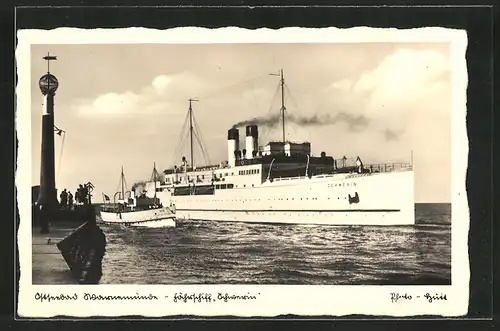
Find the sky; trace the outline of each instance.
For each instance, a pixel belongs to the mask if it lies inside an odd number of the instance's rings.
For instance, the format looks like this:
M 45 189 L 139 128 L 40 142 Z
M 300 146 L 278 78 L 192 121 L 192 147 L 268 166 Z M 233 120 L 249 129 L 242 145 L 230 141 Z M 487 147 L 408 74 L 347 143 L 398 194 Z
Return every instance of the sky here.
M 189 157 L 189 144 L 181 135 L 188 109 L 188 99 L 193 98 L 193 110 L 200 137 L 213 165 L 227 159 L 227 130 L 237 123 L 261 117 L 273 119 L 280 111 L 279 77 L 271 75 L 283 69 L 285 81 L 286 129 L 286 140 L 311 142 L 313 154 L 318 155 L 323 151 L 336 158 L 360 156 L 364 163 L 410 162 L 412 153 L 415 173 L 415 202 L 450 202 L 451 177 L 451 69 L 449 43 L 365 43 L 331 44 L 181 44 L 31 45 L 32 159 L 32 185 L 39 185 L 40 167 L 41 120 L 43 98 L 38 87 L 38 78 L 47 72 L 47 63 L 41 58 L 49 52 L 59 58 L 51 64 L 51 72 L 60 80 L 55 99 L 55 125 L 66 131 L 65 139 L 56 135 L 56 185 L 59 191 L 66 188 L 73 192 L 78 184 L 90 181 L 95 185 L 94 200 L 100 201 L 102 192 L 112 195 L 118 188 L 122 165 L 129 189 L 135 181 L 148 180 L 155 162 L 159 170 L 178 164 L 182 156 Z M 264 126 L 259 129 L 261 146 L 269 140 L 281 139 L 281 128 Z M 195 142 L 195 166 L 208 162 Z M 244 126 L 240 131 L 240 139 L 245 139 Z

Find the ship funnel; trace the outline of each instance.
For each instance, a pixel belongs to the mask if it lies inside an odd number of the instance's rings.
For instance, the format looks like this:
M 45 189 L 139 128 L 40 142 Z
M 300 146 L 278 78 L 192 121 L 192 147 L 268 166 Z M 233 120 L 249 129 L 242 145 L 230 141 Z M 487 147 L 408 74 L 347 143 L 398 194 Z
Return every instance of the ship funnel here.
M 236 128 L 232 128 L 228 130 L 228 164 L 231 168 L 235 166 L 235 159 L 236 161 L 235 152 L 240 149 L 239 148 L 239 130 Z
M 247 158 L 250 159 L 256 156 L 256 152 L 258 151 L 258 126 L 256 125 L 250 125 L 246 126 L 246 142 Z

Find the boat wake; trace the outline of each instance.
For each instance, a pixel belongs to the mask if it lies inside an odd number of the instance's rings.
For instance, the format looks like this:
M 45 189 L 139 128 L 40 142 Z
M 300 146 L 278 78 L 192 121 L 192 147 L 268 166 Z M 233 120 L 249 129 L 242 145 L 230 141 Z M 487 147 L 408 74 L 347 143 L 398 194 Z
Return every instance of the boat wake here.
M 172 227 L 176 227 L 176 221 L 173 219 L 163 219 L 161 220 L 157 220 L 142 222 L 134 223 L 130 223 L 126 225 L 127 227 L 142 228 L 161 228 Z

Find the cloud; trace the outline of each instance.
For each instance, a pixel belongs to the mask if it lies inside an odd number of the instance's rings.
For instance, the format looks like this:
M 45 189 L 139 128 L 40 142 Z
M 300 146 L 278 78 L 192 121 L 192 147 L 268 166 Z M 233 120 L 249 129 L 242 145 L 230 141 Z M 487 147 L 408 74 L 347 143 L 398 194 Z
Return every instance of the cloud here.
M 153 79 L 152 84 L 152 85 L 159 94 L 163 93 L 172 80 L 172 77 L 171 77 L 164 75 L 160 75 Z
M 449 114 L 450 82 L 450 72 L 449 59 L 444 52 L 404 48 L 391 53 L 372 68 L 332 82 L 325 89 L 313 91 L 295 101 L 287 90 L 288 123 L 311 127 L 323 126 L 332 128 L 337 132 L 347 129 L 343 136 L 349 135 L 350 139 L 345 139 L 346 143 L 352 144 L 353 139 L 361 139 L 361 135 L 370 136 L 371 143 L 375 145 L 384 145 L 388 142 L 406 144 L 413 140 L 415 119 L 420 118 L 432 121 L 436 114 Z M 235 126 L 239 127 L 250 124 L 256 124 L 271 128 L 277 128 L 281 122 L 278 111 L 268 115 L 253 116 L 236 122 Z M 337 143 L 345 141 L 341 136 Z M 357 135 L 350 138 L 352 132 Z M 320 146 L 323 140 L 319 140 Z
M 101 115 L 105 114 L 110 115 L 118 115 L 132 112 L 137 109 L 137 107 L 140 101 L 140 96 L 131 92 L 121 93 L 123 94 L 114 93 L 110 93 L 102 95 L 97 97 L 88 108 L 83 108 L 89 113 L 93 111 L 95 115 Z
M 449 113 L 450 83 L 450 65 L 448 56 L 443 52 L 428 50 L 417 50 L 402 48 L 385 57 L 374 69 L 363 72 L 358 75 L 332 83 L 323 96 L 327 96 L 330 103 L 327 107 L 348 112 L 352 115 L 362 114 L 371 120 L 371 129 L 376 127 L 387 137 L 396 138 L 392 135 L 386 136 L 385 132 L 404 132 L 413 125 L 412 120 L 415 116 L 429 116 L 429 120 L 432 120 L 432 114 L 441 113 Z
M 354 147 L 347 148 L 342 141 L 338 141 L 341 149 L 359 150 L 367 158 L 378 161 L 407 161 L 411 150 L 415 154 L 415 184 L 417 200 L 438 201 L 449 199 L 450 189 L 450 167 L 451 101 L 450 60 L 445 52 L 425 50 L 399 49 L 384 59 L 377 67 L 347 81 L 337 83 L 336 87 L 338 91 L 344 94 L 343 107 L 350 107 L 370 119 L 370 126 L 362 136 L 372 149 L 365 149 L 351 136 L 350 142 Z
M 74 101 L 72 105 L 78 115 L 86 117 L 112 117 L 119 118 L 122 116 L 138 116 L 158 114 L 166 111 L 170 105 L 165 94 L 169 86 L 176 77 L 164 75 L 161 75 L 154 78 L 149 85 L 143 87 L 140 91 L 136 92 L 128 91 L 121 93 L 112 92 L 99 95 L 92 100 L 87 99 Z
M 229 86 L 227 78 L 231 78 L 229 73 L 225 76 L 216 76 L 213 71 L 203 77 L 185 70 L 184 72 L 171 75 L 160 75 L 153 78 L 150 83 L 140 88 L 136 91 L 112 92 L 99 95 L 92 99 L 78 99 L 73 101 L 71 106 L 79 116 L 88 117 L 109 117 L 118 119 L 122 117 L 153 115 L 168 115 L 186 113 L 188 99 L 201 97 L 203 102 L 210 100 L 214 97 L 222 95 L 222 99 L 227 98 L 233 106 L 241 103 L 241 88 L 245 84 L 241 84 L 239 92 L 236 86 Z M 263 94 L 259 91 L 244 91 L 249 93 L 244 95 L 245 101 L 250 99 L 254 106 Z M 237 93 L 228 97 L 231 88 L 236 89 Z
M 389 88 L 393 91 L 397 91 L 411 93 L 415 88 L 420 89 L 425 82 L 433 81 L 442 76 L 443 72 L 449 71 L 449 62 L 445 54 L 437 51 L 424 50 L 400 49 L 395 52 L 384 59 L 375 70 L 364 73 L 356 83 L 355 88 L 357 91 L 370 90 L 376 89 L 380 91 Z

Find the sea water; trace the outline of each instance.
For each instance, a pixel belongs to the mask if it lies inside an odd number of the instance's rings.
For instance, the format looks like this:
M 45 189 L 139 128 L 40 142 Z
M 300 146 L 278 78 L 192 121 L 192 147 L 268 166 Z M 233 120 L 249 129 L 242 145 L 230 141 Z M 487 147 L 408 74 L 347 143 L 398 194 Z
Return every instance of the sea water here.
M 103 274 L 100 284 L 301 284 L 318 285 L 322 284 L 339 285 L 410 285 L 415 284 L 442 285 L 451 283 L 451 204 L 416 204 L 416 226 L 315 226 L 235 223 L 204 221 L 185 221 L 174 228 L 129 228 L 118 225 L 99 224 L 106 236 L 107 242 L 106 254 L 103 260 Z

